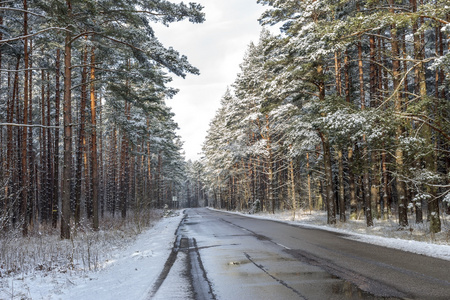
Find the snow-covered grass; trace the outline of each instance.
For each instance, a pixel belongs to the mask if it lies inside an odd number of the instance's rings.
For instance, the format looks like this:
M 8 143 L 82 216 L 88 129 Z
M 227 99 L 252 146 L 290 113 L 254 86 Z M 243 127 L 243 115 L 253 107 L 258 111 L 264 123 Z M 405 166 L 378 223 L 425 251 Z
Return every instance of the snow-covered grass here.
M 421 224 L 416 224 L 413 216 L 409 215 L 409 226 L 405 228 L 399 227 L 398 220 L 394 217 L 387 220 L 381 220 L 373 219 L 374 226 L 368 228 L 364 219 L 360 220 L 348 220 L 344 222 L 337 221 L 336 225 L 327 225 L 327 216 L 325 211 L 309 211 L 297 210 L 294 218 L 293 211 L 276 211 L 275 214 L 268 212 L 260 212 L 253 214 L 238 212 L 231 212 L 255 218 L 269 219 L 288 223 L 294 225 L 337 232 L 345 234 L 347 238 L 369 243 L 443 259 L 450 260 L 450 216 L 444 213 L 441 217 L 441 221 L 442 229 L 440 233 L 434 234 L 430 233 L 429 224 L 426 220 Z
M 72 231 L 72 238 L 68 240 L 60 240 L 58 229 L 54 229 L 49 225 L 41 225 L 37 228 L 27 237 L 22 237 L 20 230 L 12 230 L 0 238 L 0 299 L 41 299 L 41 297 L 36 297 L 36 293 L 43 295 L 53 290 L 57 291 L 62 285 L 67 284 L 76 279 L 105 268 L 111 262 L 111 258 L 135 240 L 137 236 L 142 230 L 147 229 L 160 219 L 162 211 L 155 211 L 149 214 L 131 217 L 125 222 L 118 216 L 114 218 L 106 216 L 102 221 L 100 231 L 94 232 L 87 222 L 83 222 L 76 231 Z

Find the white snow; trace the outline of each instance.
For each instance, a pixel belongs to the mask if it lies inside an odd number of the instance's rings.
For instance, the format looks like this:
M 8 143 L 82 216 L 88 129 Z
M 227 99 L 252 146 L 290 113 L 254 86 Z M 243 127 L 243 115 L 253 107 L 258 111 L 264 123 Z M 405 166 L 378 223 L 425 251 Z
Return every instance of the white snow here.
M 163 269 L 165 262 L 171 251 L 175 237 L 175 232 L 183 216 L 181 212 L 177 215 L 161 219 L 151 228 L 138 235 L 129 245 L 111 250 L 109 258 L 98 262 L 100 271 L 86 271 L 82 272 L 62 271 L 56 268 L 48 272 L 38 271 L 12 276 L 0 273 L 0 299 L 82 299 L 86 300 L 109 299 L 144 299 L 148 296 L 153 284 Z M 322 212 L 298 212 L 294 222 L 292 212 L 287 211 L 274 214 L 264 213 L 253 215 L 238 213 L 254 218 L 274 219 L 303 227 L 314 228 L 344 233 L 346 238 L 379 245 L 443 259 L 450 260 L 450 252 L 448 219 L 443 219 L 443 233 L 433 236 L 426 232 L 426 225 L 413 225 L 406 230 L 398 230 L 395 220 L 387 221 L 374 220 L 374 226 L 366 229 L 364 221 L 349 221 L 332 226 L 323 225 L 326 221 L 326 214 Z M 171 299 L 176 291 L 178 299 L 183 299 L 183 295 L 187 295 L 188 291 L 183 291 L 180 287 L 186 287 L 186 279 L 180 274 L 168 278 L 168 285 L 163 285 L 156 295 L 154 299 Z M 175 271 L 182 267 L 176 264 L 171 268 Z
M 99 271 L 77 272 L 64 271 L 63 273 L 55 270 L 50 272 L 35 272 L 31 274 L 12 277 L 0 277 L 0 299 L 81 299 L 85 300 L 114 299 L 145 299 L 163 268 L 166 260 L 172 249 L 175 237 L 175 232 L 183 216 L 180 212 L 173 216 L 161 219 L 153 227 L 139 235 L 131 244 L 124 248 L 113 250 L 111 258 L 101 262 L 102 269 Z

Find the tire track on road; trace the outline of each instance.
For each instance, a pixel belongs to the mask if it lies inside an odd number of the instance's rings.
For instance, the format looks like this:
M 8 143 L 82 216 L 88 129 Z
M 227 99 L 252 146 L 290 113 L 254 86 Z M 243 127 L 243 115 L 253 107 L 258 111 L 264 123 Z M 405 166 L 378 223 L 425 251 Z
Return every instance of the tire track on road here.
M 176 238 L 171 252 L 165 263 L 163 269 L 157 278 L 148 295 L 147 299 L 153 299 L 156 295 L 166 280 L 173 266 L 178 258 L 178 253 L 181 251 L 187 255 L 186 274 L 189 274 L 189 281 L 191 286 L 191 290 L 194 294 L 194 299 L 199 300 L 216 300 L 216 296 L 213 291 L 211 283 L 207 277 L 207 274 L 202 262 L 196 240 L 180 233 L 183 226 L 185 226 L 186 220 L 186 215 L 180 223 L 176 231 Z

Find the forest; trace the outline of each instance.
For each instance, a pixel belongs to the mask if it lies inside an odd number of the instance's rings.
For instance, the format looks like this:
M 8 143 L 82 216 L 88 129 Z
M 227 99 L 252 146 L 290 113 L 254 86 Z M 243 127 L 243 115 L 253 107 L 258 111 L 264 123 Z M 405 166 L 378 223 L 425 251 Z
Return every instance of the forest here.
M 134 218 L 149 218 L 151 209 L 162 208 L 184 193 L 186 187 L 186 171 L 189 165 L 184 161 L 181 138 L 176 134 L 177 125 L 165 101 L 178 91 L 167 86 L 173 75 L 183 77 L 187 74 L 198 74 L 198 70 L 189 63 L 186 57 L 171 48 L 165 48 L 158 40 L 152 28 L 152 23 L 168 24 L 186 19 L 193 23 L 200 23 L 205 20 L 200 4 L 176 4 L 165 0 L 149 1 L 23 0 L 24 1 L 0 1 L 0 231 L 2 235 L 18 228 L 24 237 L 38 232 L 43 225 L 60 228 L 61 238 L 68 240 L 82 222 L 96 232 L 103 217 L 110 216 L 123 220 Z
M 450 9 L 446 0 L 397 1 L 257 0 L 267 8 L 259 20 L 263 27 L 259 42 L 250 44 L 236 79 L 225 93 L 205 139 L 202 159 L 195 162 L 185 161 L 173 114 L 164 101 L 175 95 L 178 90 L 167 86 L 172 77 L 200 73 L 181 53 L 161 45 L 152 27 L 153 23 L 168 24 L 186 19 L 193 23 L 202 23 L 205 17 L 200 4 L 175 4 L 170 1 L 23 0 L 0 2 L 0 233 L 5 234 L 16 228 L 25 236 L 34 233 L 43 225 L 59 228 L 61 237 L 68 240 L 82 222 L 88 222 L 96 232 L 105 216 L 121 219 L 149 218 L 151 210 L 172 205 L 172 200 L 180 199 L 189 207 L 208 205 L 223 209 L 245 211 L 326 210 L 328 224 L 363 218 L 370 228 L 374 219 L 398 218 L 399 228 L 406 228 L 414 215 L 415 223 L 428 222 L 431 233 L 441 232 L 441 215 L 450 213 Z M 282 28 L 276 35 L 269 26 Z
M 396 1 L 258 0 L 266 9 L 260 20 L 261 25 L 282 27 L 279 35 L 263 29 L 258 43 L 251 43 L 241 65 L 241 71 L 222 98 L 220 107 L 211 123 L 203 146 L 204 156 L 202 160 L 203 185 L 215 207 L 231 210 L 249 211 L 304 210 L 326 210 L 328 224 L 334 224 L 351 219 L 365 219 L 367 226 L 373 226 L 374 219 L 396 218 L 400 229 L 407 228 L 409 222 L 428 223 L 431 234 L 441 232 L 441 216 L 450 213 L 450 43 L 450 8 L 447 0 Z

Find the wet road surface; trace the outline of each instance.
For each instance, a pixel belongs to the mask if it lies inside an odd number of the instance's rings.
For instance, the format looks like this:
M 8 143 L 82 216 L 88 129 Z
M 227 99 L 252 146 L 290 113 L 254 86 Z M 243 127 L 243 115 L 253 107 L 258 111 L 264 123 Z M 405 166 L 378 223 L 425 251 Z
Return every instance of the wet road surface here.
M 150 299 L 157 299 L 158 290 L 168 286 L 170 272 L 180 272 L 184 273 L 185 283 L 177 282 L 183 290 L 177 297 L 175 293 L 173 299 L 362 299 L 450 299 L 450 262 L 410 253 L 346 239 L 342 234 L 294 226 L 280 222 L 248 218 L 244 216 L 202 209 L 188 209 L 177 231 L 177 239 L 172 252 L 150 295 Z

